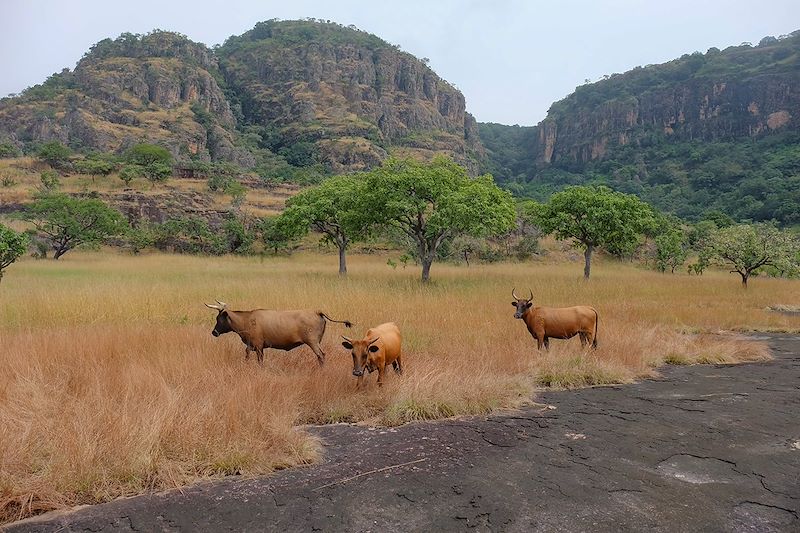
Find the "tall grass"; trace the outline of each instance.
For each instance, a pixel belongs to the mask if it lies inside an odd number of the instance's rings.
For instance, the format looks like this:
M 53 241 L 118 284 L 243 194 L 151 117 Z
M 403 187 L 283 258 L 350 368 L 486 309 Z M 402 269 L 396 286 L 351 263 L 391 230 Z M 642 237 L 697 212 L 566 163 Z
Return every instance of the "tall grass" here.
M 434 265 L 432 285 L 421 286 L 416 268 L 390 270 L 384 257 L 352 256 L 348 279 L 338 279 L 330 256 L 300 255 L 282 259 L 204 258 L 164 255 L 134 257 L 104 253 L 71 253 L 58 262 L 26 260 L 11 267 L 0 288 L 0 471 L 0 522 L 56 508 L 182 485 L 201 478 L 237 473 L 256 474 L 316 460 L 319 446 L 299 425 L 348 421 L 395 424 L 413 420 L 482 413 L 527 402 L 538 386 L 575 387 L 628 381 L 651 374 L 662 363 L 733 362 L 766 358 L 766 346 L 731 335 L 713 335 L 717 330 L 799 329 L 798 318 L 767 311 L 766 306 L 800 301 L 800 282 L 758 278 L 746 292 L 732 276 L 712 272 L 700 277 L 662 275 L 615 263 L 599 264 L 590 283 L 582 282 L 579 264 L 508 264 L 466 267 Z M 338 343 L 343 326 L 330 323 L 323 345 L 329 362 L 320 370 L 311 351 L 304 347 L 291 352 L 269 352 L 263 367 L 244 361 L 244 345 L 232 334 L 213 339 L 214 313 L 201 305 L 216 298 L 230 303 L 233 308 L 320 308 L 334 318 L 354 320 L 356 336 L 377 323 L 394 320 L 403 332 L 405 375 L 388 374 L 386 386 L 356 393 L 350 357 Z M 512 286 L 521 294 L 531 287 L 536 302 L 545 305 L 590 304 L 600 311 L 599 350 L 582 352 L 579 341 L 552 341 L 550 353 L 540 353 L 510 305 Z

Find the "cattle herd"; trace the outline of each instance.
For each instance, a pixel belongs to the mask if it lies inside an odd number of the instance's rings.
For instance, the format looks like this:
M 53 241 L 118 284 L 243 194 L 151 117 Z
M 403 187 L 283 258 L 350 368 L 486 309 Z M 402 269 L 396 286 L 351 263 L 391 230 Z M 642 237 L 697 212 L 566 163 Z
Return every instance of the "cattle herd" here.
M 320 345 L 328 322 L 341 323 L 350 328 L 354 325 L 349 321 L 332 320 L 326 313 L 316 310 L 288 310 L 284 311 L 260 309 L 248 311 L 229 311 L 227 304 L 217 300 L 216 304 L 204 304 L 218 312 L 212 335 L 216 337 L 229 332 L 236 332 L 245 345 L 245 360 L 255 351 L 259 363 L 263 363 L 264 349 L 270 348 L 288 351 L 305 344 L 314 352 L 321 367 L 327 356 Z M 532 290 L 528 298 L 519 298 L 512 289 L 513 303 L 515 309 L 514 318 L 523 320 L 531 336 L 536 340 L 538 349 L 549 349 L 549 338 L 568 339 L 578 334 L 582 347 L 597 348 L 598 312 L 590 306 L 577 306 L 561 308 L 546 307 L 534 305 Z M 401 349 L 402 337 L 396 324 L 389 322 L 374 327 L 366 331 L 363 339 L 355 340 L 343 336 L 342 346 L 351 352 L 353 360 L 353 375 L 358 378 L 356 389 L 362 386 L 365 370 L 368 374 L 377 370 L 379 387 L 383 384 L 386 366 L 390 365 L 400 375 L 403 370 Z

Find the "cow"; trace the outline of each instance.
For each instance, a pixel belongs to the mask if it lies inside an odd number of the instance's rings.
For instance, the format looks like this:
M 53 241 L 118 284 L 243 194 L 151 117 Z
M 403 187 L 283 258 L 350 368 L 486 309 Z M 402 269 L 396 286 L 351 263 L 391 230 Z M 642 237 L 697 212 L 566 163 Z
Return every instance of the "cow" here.
M 263 363 L 265 347 L 288 351 L 305 344 L 313 351 L 321 367 L 325 361 L 325 354 L 320 345 L 328 321 L 342 323 L 350 329 L 353 324 L 349 321 L 332 320 L 325 312 L 312 310 L 290 310 L 286 311 L 259 309 L 248 311 L 229 311 L 227 304 L 217 300 L 217 304 L 204 304 L 209 308 L 217 310 L 216 324 L 211 334 L 216 337 L 231 331 L 237 333 L 246 347 L 245 360 L 249 359 L 250 353 L 255 350 L 259 364 Z
M 522 299 L 517 297 L 514 289 L 511 294 L 514 299 L 512 305 L 517 309 L 513 317 L 524 321 L 529 332 L 537 342 L 537 347 L 540 351 L 543 345 L 549 351 L 549 338 L 568 339 L 576 335 L 580 336 L 581 346 L 591 345 L 593 349 L 597 348 L 598 313 L 593 307 L 585 306 L 579 306 L 560 308 L 534 306 L 532 302 L 533 296 L 531 290 L 529 299 Z
M 401 334 L 396 324 L 389 322 L 369 329 L 362 340 L 352 340 L 343 336 L 342 346 L 352 352 L 353 362 L 353 375 L 358 377 L 356 391 L 361 387 L 364 377 L 364 371 L 370 372 L 378 370 L 378 387 L 383 385 L 385 369 L 387 365 L 391 364 L 397 374 L 402 374 L 403 370 L 401 358 Z

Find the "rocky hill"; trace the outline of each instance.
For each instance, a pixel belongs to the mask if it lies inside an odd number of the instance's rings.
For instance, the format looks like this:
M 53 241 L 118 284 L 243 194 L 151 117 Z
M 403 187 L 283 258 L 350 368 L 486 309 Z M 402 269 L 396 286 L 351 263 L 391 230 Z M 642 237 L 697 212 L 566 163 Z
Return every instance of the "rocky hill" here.
M 474 118 L 465 111 L 465 97 L 421 61 L 374 36 L 350 27 L 318 21 L 270 21 L 260 23 L 244 35 L 230 38 L 215 51 L 176 33 L 156 31 L 143 36 L 128 34 L 96 43 L 71 72 L 67 69 L 16 97 L 0 100 L 0 137 L 21 146 L 56 139 L 79 149 L 120 152 L 133 143 L 147 141 L 167 146 L 178 159 L 224 160 L 268 174 L 286 174 L 297 168 L 318 168 L 322 174 L 372 168 L 391 153 L 421 155 L 444 152 L 476 171 L 484 154 Z
M 26 90 L 19 97 L 3 99 L 0 103 L 0 136 L 9 137 L 18 143 L 57 140 L 77 148 L 118 152 L 138 142 L 147 141 L 167 146 L 177 157 L 189 158 L 237 160 L 247 156 L 236 151 L 233 143 L 235 123 L 228 101 L 219 84 L 221 78 L 216 58 L 211 50 L 180 35 L 167 32 L 155 32 L 144 36 L 125 34 L 114 40 L 106 39 L 93 46 L 78 63 L 74 71 L 65 70 L 52 76 L 44 83 Z
M 411 152 L 445 152 L 466 165 L 475 167 L 483 152 L 474 118 L 466 112 L 464 95 L 440 78 L 423 62 L 373 35 L 336 24 L 301 21 L 265 21 L 240 37 L 231 37 L 217 52 L 227 83 L 239 106 L 244 123 L 262 127 L 269 149 L 298 153 L 297 144 L 325 163 L 335 172 L 372 167 L 385 158 L 390 151 Z
M 744 218 L 762 219 L 776 217 L 785 222 L 800 221 L 784 198 L 793 197 L 794 179 L 800 169 L 800 151 L 797 134 L 800 130 L 800 31 L 787 36 L 764 38 L 756 47 L 747 44 L 686 55 L 665 64 L 640 67 L 625 73 L 606 76 L 603 80 L 578 87 L 573 94 L 552 105 L 546 118 L 532 129 L 481 123 L 480 134 L 489 151 L 491 170 L 518 193 L 541 198 L 565 184 L 597 180 L 637 194 L 663 208 L 692 218 L 711 206 Z

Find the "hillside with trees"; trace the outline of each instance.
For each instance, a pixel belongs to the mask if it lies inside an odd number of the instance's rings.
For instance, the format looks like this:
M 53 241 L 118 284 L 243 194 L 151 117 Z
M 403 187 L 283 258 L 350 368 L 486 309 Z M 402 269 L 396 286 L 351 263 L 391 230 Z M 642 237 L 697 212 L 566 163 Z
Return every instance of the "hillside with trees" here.
M 800 31 L 787 36 L 764 38 L 756 47 L 746 43 L 720 50 L 689 54 L 665 64 L 644 66 L 578 87 L 573 94 L 552 105 L 545 120 L 533 128 L 480 123 L 479 131 L 489 153 L 489 167 L 499 181 L 516 194 L 543 200 L 557 189 L 576 184 L 606 184 L 618 190 L 634 194 L 662 209 L 693 220 L 710 210 L 721 210 L 740 220 L 777 220 L 787 225 L 800 222 L 800 100 Z

